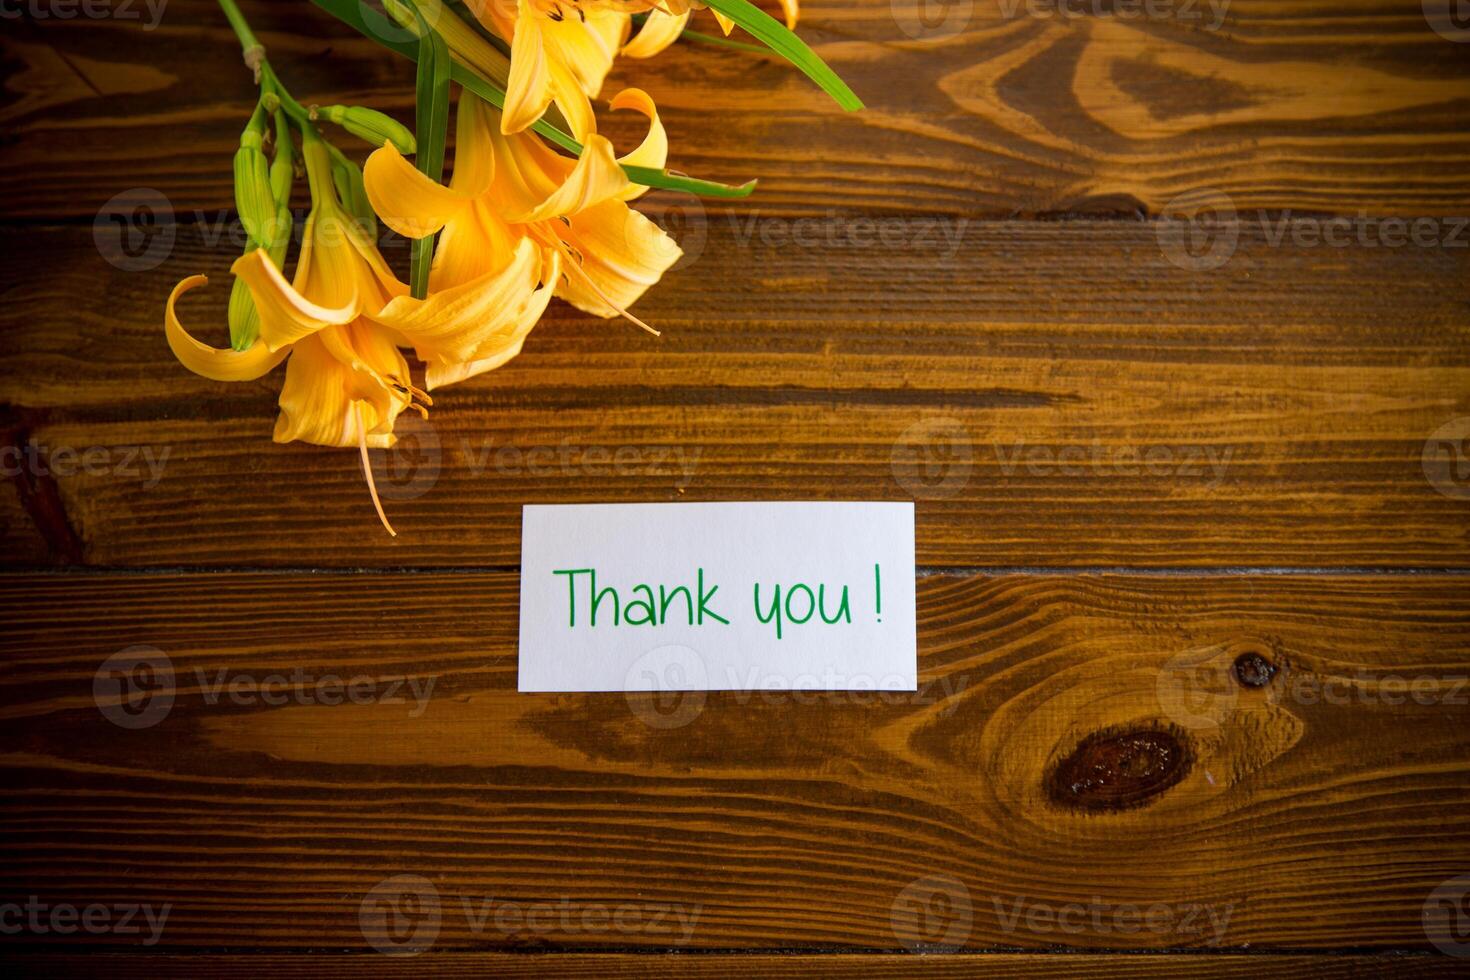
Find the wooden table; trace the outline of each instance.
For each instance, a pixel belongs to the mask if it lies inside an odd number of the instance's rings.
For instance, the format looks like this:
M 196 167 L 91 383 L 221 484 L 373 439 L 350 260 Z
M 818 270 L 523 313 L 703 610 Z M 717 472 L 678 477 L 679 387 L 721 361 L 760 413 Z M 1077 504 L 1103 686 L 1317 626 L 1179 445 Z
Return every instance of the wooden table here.
M 206 0 L 171 0 L 154 30 L 142 3 L 71 17 L 44 3 L 5 27 L 0 190 L 6 263 L 0 322 L 4 461 L 3 804 L 0 940 L 24 973 L 93 976 L 620 975 L 1449 975 L 1465 967 L 1470 940 L 1453 917 L 1470 884 L 1470 339 L 1470 48 L 1431 28 L 1418 0 L 1236 0 L 1218 25 L 1207 3 L 1069 10 L 992 0 L 917 9 L 910 0 L 806 0 L 802 32 L 869 102 L 849 116 L 779 63 L 695 45 L 619 70 L 609 90 L 637 80 L 662 107 L 679 169 L 724 180 L 762 179 L 757 197 L 735 207 L 651 194 L 645 209 L 678 231 L 692 257 L 637 306 L 663 339 L 555 305 L 513 363 L 439 397 L 429 427 L 404 422 L 405 447 L 377 460 L 396 541 L 376 526 L 354 453 L 269 442 L 280 376 L 234 387 L 197 379 L 174 363 L 161 332 L 163 298 L 184 274 L 215 277 L 184 309 L 190 323 L 222 322 L 230 260 L 230 156 L 253 94 L 224 21 Z M 921 692 L 901 697 L 517 695 L 515 685 L 520 505 L 531 502 L 916 499 Z M 247 0 L 272 61 L 305 101 L 369 103 L 410 118 L 411 71 L 299 0 Z M 625 146 L 636 124 L 614 119 L 605 129 Z

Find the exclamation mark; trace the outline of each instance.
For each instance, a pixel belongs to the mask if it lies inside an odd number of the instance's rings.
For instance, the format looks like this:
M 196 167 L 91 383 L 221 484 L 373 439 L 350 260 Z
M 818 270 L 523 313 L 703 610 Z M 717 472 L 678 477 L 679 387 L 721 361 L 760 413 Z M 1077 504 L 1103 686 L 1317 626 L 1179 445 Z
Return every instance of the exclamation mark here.
M 881 574 L 879 565 L 875 563 L 874 568 L 877 621 L 881 623 L 882 619 L 881 614 L 881 607 L 882 603 L 881 596 Z

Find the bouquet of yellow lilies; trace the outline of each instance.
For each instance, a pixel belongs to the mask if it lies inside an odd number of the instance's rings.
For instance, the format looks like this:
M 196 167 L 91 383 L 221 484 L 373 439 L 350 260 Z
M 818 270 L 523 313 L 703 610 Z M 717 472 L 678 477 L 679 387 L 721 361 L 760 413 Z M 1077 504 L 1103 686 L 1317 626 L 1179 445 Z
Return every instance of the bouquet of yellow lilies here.
M 180 295 L 207 280 L 193 275 L 177 284 L 166 303 L 165 330 L 174 355 L 191 371 L 217 381 L 253 380 L 287 361 L 274 440 L 358 448 L 372 500 L 385 529 L 394 534 L 377 496 L 367 450 L 393 446 L 395 421 L 406 408 L 427 415 L 431 390 L 496 368 L 515 356 L 554 295 L 595 316 L 622 317 L 656 334 L 627 310 L 682 254 L 670 236 L 628 204 L 652 186 L 720 198 L 746 197 L 754 189 L 699 180 L 665 170 L 669 141 L 652 99 L 637 87 L 618 93 L 609 106 L 645 115 L 649 131 L 640 145 L 621 157 L 598 131 L 592 105 L 616 56 L 649 58 L 683 36 L 747 47 L 687 28 L 693 12 L 708 7 L 727 36 L 737 25 L 805 72 L 847 109 L 862 108 L 855 94 L 794 35 L 798 0 L 781 0 L 786 26 L 744 0 L 452 0 L 386 0 L 382 14 L 358 0 L 312 0 L 366 36 L 417 62 L 416 131 L 364 106 L 302 106 L 284 87 L 234 0 L 217 0 L 238 38 L 261 93 L 234 155 L 235 196 L 248 245 L 232 267 L 235 280 L 228 308 L 231 348 L 215 349 L 192 338 L 174 311 Z M 377 249 L 378 221 L 413 241 L 409 284 L 397 279 Z M 304 170 L 311 199 L 291 280 L 283 272 L 296 225 L 290 202 L 297 169 Z M 322 135 L 323 120 L 377 146 L 361 168 Z M 453 176 L 442 183 L 451 82 L 459 84 Z M 425 365 L 422 388 L 412 383 L 405 347 Z

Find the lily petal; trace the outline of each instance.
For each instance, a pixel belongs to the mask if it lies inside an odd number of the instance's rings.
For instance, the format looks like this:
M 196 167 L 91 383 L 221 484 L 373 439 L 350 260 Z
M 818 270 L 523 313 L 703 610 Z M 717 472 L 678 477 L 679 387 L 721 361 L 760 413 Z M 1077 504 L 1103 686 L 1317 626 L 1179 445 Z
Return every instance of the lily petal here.
M 484 341 L 471 359 L 451 362 L 435 361 L 428 362 L 425 375 L 426 388 L 433 390 L 500 367 L 519 354 L 526 337 L 539 320 L 555 290 L 558 276 L 558 256 L 552 251 L 547 259 L 543 272 L 545 283 L 528 295 L 514 313 L 504 318 L 502 328 Z
M 236 259 L 231 271 L 249 287 L 260 317 L 260 341 L 273 351 L 281 350 L 329 325 L 348 323 L 357 317 L 359 304 L 356 297 L 356 284 L 352 283 L 353 298 L 347 305 L 336 308 L 323 307 L 307 299 L 285 280 L 264 249 L 257 249 Z M 321 259 L 336 249 L 318 245 L 313 255 L 312 277 L 319 276 Z
M 580 90 L 589 97 L 597 96 L 631 25 L 630 14 L 612 9 L 594 8 L 563 17 L 560 21 L 543 18 L 543 37 L 556 59 L 565 65 Z
M 650 119 L 649 130 L 642 143 L 632 151 L 618 159 L 623 166 L 635 166 L 661 170 L 666 166 L 668 152 L 668 138 L 651 97 L 641 89 L 628 87 L 611 100 L 610 106 L 613 110 L 632 109 L 642 113 Z M 618 196 L 624 201 L 633 200 L 645 193 L 650 188 L 630 183 L 628 189 Z
M 446 187 L 428 177 L 411 164 L 389 143 L 370 154 L 364 168 L 364 182 L 368 198 L 379 218 L 394 231 L 410 238 L 421 238 L 437 232 L 452 218 L 463 210 L 484 188 L 472 193 Z
M 430 272 L 429 287 L 431 293 L 455 287 L 503 269 L 511 260 L 518 237 L 498 214 L 482 200 L 476 200 L 466 212 L 447 223 L 438 242 Z
M 581 157 L 560 187 L 529 211 L 518 215 L 512 214 L 509 220 L 520 223 L 530 223 L 571 216 L 609 200 L 618 198 L 629 189 L 630 183 L 618 163 L 611 143 L 604 136 L 592 135 L 584 145 Z
M 469 360 L 489 337 L 505 329 L 507 321 L 513 320 L 541 280 L 540 248 L 528 238 L 522 238 L 510 263 L 502 270 L 454 287 L 436 292 L 422 301 L 409 296 L 396 298 L 373 318 L 413 345 L 419 358 L 427 362 Z
M 640 112 L 649 119 L 649 131 L 638 147 L 618 159 L 622 165 L 663 169 L 667 161 L 669 144 L 666 131 L 659 117 L 654 101 L 644 90 L 637 88 L 627 88 L 620 92 L 609 103 L 611 109 L 616 110 L 628 109 Z
M 490 137 L 496 130 L 496 121 L 488 104 L 467 91 L 461 91 L 456 117 L 456 141 L 453 160 L 453 171 L 449 186 L 455 190 L 469 196 L 479 196 L 491 186 L 495 171 L 495 158 Z
M 463 362 L 433 362 L 428 365 L 425 372 L 425 384 L 427 389 L 432 391 L 467 379 L 502 366 L 519 354 L 525 339 L 521 338 L 496 355 L 475 361 Z
M 511 66 L 501 124 L 501 132 L 508 135 L 522 131 L 534 123 L 552 102 L 551 73 L 545 42 L 541 30 L 541 18 L 527 0 L 521 0 L 511 39 Z
M 319 334 L 304 338 L 293 350 L 279 401 L 281 411 L 273 435 L 274 441 L 282 443 L 298 440 L 325 446 L 350 447 L 359 445 L 360 431 L 366 426 L 365 441 L 370 448 L 387 448 L 393 445 L 392 425 L 408 402 L 391 398 L 355 399 L 354 371 L 332 354 Z
M 176 314 L 175 305 L 179 297 L 189 290 L 207 283 L 207 276 L 195 275 L 184 279 L 176 285 L 167 300 L 165 322 L 166 337 L 170 347 L 180 362 L 187 368 L 200 376 L 219 381 L 248 381 L 261 377 L 276 367 L 289 354 L 288 350 L 272 351 L 263 343 L 258 341 L 247 350 L 241 351 L 216 349 L 197 341 L 183 328 Z
M 579 141 L 583 141 L 596 132 L 596 119 L 589 97 L 575 77 L 566 62 L 559 59 L 551 59 L 548 64 L 554 101 L 566 120 L 571 134 Z
M 630 306 L 682 256 L 682 250 L 658 225 L 619 201 L 610 201 L 572 217 L 560 237 L 582 257 L 582 262 L 565 261 L 565 274 L 556 294 L 586 312 L 605 317 L 618 316 Z
M 656 8 L 649 12 L 646 20 L 636 36 L 624 46 L 621 53 L 625 56 L 640 59 L 651 57 L 663 51 L 680 37 L 689 19 L 691 11 L 687 10 L 678 14 L 672 14 Z

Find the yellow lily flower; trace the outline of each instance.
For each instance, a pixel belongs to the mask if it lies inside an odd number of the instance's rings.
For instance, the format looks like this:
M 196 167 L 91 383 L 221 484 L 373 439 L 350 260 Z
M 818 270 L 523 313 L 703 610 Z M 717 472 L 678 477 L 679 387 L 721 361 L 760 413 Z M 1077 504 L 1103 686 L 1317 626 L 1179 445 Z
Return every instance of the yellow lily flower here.
M 698 0 L 465 0 L 466 5 L 483 26 L 510 42 L 512 55 L 500 132 L 507 135 L 523 131 L 539 119 L 553 101 L 562 112 L 578 141 L 596 131 L 589 100 L 597 96 L 617 54 L 638 58 L 650 57 L 672 44 L 681 34 L 693 10 L 705 8 Z M 443 32 L 454 53 L 475 64 L 474 37 L 460 37 L 460 28 Z M 788 28 L 795 28 L 799 14 L 799 0 L 779 0 Z M 637 36 L 629 40 L 632 13 L 647 13 L 648 17 Z M 717 11 L 713 12 L 727 36 L 735 24 Z
M 483 26 L 511 43 L 511 65 L 506 85 L 506 101 L 500 124 L 503 134 L 519 133 L 533 124 L 553 101 L 561 111 L 574 137 L 583 141 L 596 130 L 590 100 L 598 94 L 616 56 L 626 41 L 631 28 L 629 5 L 619 0 L 466 0 L 466 5 Z M 453 38 L 446 35 L 452 49 L 462 56 L 470 53 L 456 49 Z
M 166 305 L 165 328 L 169 345 L 184 366 L 207 378 L 229 381 L 259 378 L 289 357 L 273 439 L 281 443 L 299 440 L 326 446 L 358 446 L 374 503 L 386 528 L 393 533 L 378 501 L 366 450 L 394 445 L 393 423 L 409 406 L 426 415 L 430 397 L 411 383 L 408 365 L 398 347 L 412 346 L 431 371 L 494 348 L 504 330 L 528 330 L 546 303 L 535 295 L 550 292 L 541 286 L 532 248 L 522 249 L 504 266 L 417 300 L 391 272 L 373 242 L 345 210 L 332 183 L 328 150 L 319 137 L 307 136 L 303 148 L 314 207 L 307 220 L 294 280 L 289 283 L 263 248 L 250 252 L 234 262 L 232 272 L 248 286 L 259 315 L 259 341 L 246 351 L 218 350 L 196 341 L 180 324 L 175 307 L 179 297 L 208 279 L 191 275 L 176 286 Z
M 634 58 L 648 58 L 660 52 L 676 41 L 683 32 L 693 11 L 705 6 L 697 0 L 658 0 L 658 2 L 641 2 L 629 4 L 633 8 L 632 12 L 648 11 L 648 16 L 638 34 L 622 47 L 622 55 Z M 799 0 L 779 0 L 788 29 L 795 30 L 799 19 Z M 717 10 L 712 12 L 726 35 L 730 35 L 735 23 Z
M 454 173 L 447 188 L 422 175 L 389 144 L 372 153 L 363 171 L 369 201 L 385 224 L 408 237 L 420 237 L 443 228 L 430 276 L 430 289 L 451 289 L 470 278 L 495 273 L 529 248 L 539 254 L 542 282 L 555 282 L 555 293 L 584 311 L 605 317 L 622 316 L 655 333 L 626 310 L 683 254 L 667 233 L 626 204 L 647 189 L 630 183 L 619 164 L 662 168 L 667 158 L 667 138 L 651 98 L 639 89 L 628 89 L 611 102 L 613 109 L 637 109 L 650 119 L 649 133 L 639 147 L 619 160 L 605 136 L 590 135 L 578 160 L 563 157 L 532 133 L 502 134 L 490 107 L 467 92 L 459 102 Z M 525 333 L 509 330 L 497 335 L 498 342 L 437 371 L 430 365 L 429 388 L 496 367 L 517 353 Z

